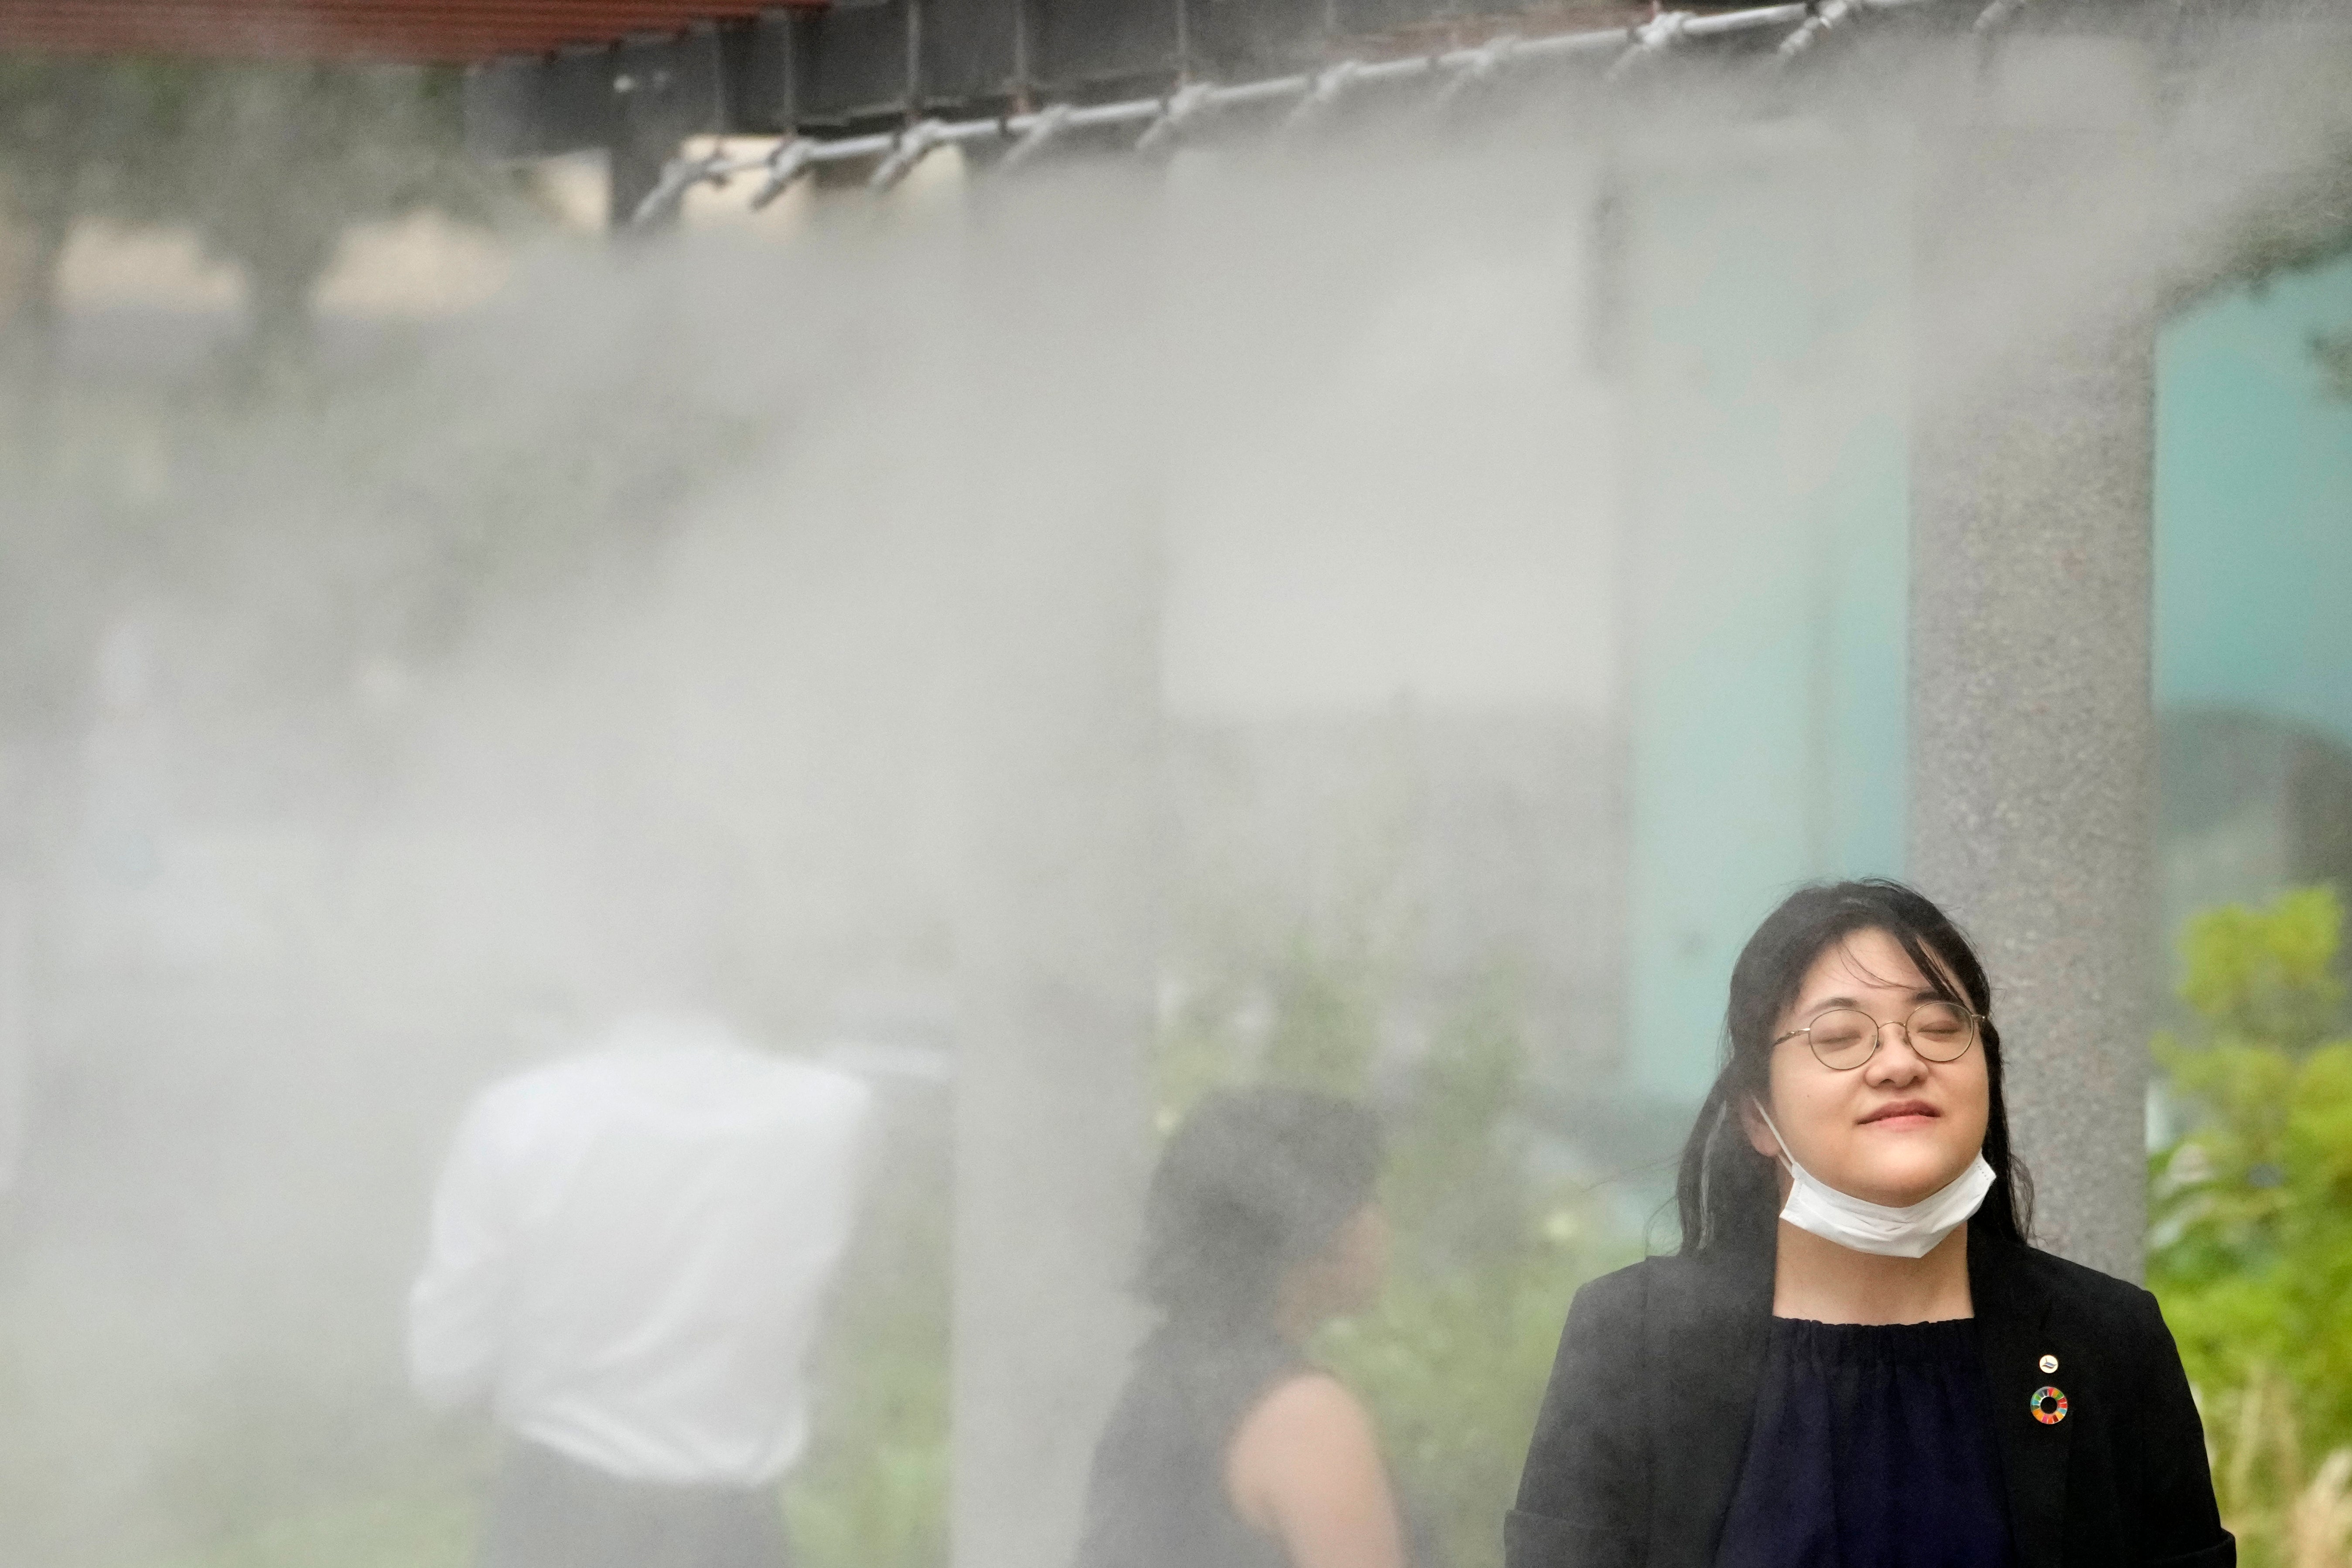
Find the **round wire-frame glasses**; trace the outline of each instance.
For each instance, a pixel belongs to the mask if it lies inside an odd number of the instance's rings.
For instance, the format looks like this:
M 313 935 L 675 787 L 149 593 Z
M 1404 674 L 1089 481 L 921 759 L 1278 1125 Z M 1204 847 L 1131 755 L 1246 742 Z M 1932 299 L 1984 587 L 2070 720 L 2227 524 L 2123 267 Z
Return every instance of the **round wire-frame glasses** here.
M 1940 1064 L 1958 1060 L 1977 1040 L 1981 1016 L 1951 1002 L 1933 999 L 1917 1005 L 1906 1019 L 1881 1021 L 1857 1009 L 1842 1007 L 1824 1012 L 1810 1024 L 1773 1038 L 1773 1046 L 1800 1035 L 1807 1037 L 1809 1047 L 1822 1065 L 1835 1071 L 1859 1068 L 1876 1053 L 1885 1028 L 1891 1024 L 1900 1026 L 1913 1052 L 1926 1060 Z

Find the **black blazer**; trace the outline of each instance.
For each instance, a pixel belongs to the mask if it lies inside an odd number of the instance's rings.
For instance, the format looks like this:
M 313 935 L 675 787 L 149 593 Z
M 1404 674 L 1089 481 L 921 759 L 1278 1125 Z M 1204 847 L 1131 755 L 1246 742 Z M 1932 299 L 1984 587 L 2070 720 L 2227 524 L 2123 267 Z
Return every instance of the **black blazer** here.
M 1586 1285 L 1572 1302 L 1506 1533 L 1505 1568 L 1710 1568 L 1746 1453 L 1768 1340 L 1773 1286 L 1773 1259 L 1765 1253 L 1737 1258 L 1654 1258 Z M 1969 1275 L 2021 1568 L 2166 1564 L 2166 1568 L 2231 1568 L 2236 1543 L 2218 1520 L 2200 1423 L 2176 1348 L 2153 1297 L 2138 1288 L 2032 1248 L 1972 1233 L 1968 1239 Z M 2066 1414 L 2053 1424 L 2036 1419 L 2031 1402 L 2045 1384 L 2063 1392 Z

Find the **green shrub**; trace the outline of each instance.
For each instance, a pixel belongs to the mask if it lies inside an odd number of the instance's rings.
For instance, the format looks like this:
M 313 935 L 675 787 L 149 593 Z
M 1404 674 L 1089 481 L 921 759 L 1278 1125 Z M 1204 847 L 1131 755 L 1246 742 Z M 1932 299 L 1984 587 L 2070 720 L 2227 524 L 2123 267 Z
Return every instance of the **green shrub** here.
M 806 1568 L 940 1568 L 949 1560 L 951 1195 L 950 1125 L 944 1103 L 904 1110 L 887 1120 L 864 1222 L 839 1279 L 813 1368 L 814 1431 L 810 1450 L 784 1484 L 784 1502 L 795 1561 Z
M 2296 1450 L 2318 1455 L 2352 1443 L 2352 1038 L 2342 1037 L 2344 989 L 2337 973 L 2343 909 L 2330 889 L 2294 890 L 2260 910 L 2234 905 L 2197 917 L 2185 933 L 2186 976 L 2180 992 L 2195 1020 L 2184 1034 L 2159 1036 L 2154 1046 L 2169 1096 L 2194 1117 L 2188 1131 L 2152 1155 L 2149 1274 L 2220 1442 L 2252 1454 L 2236 1429 L 2294 1432 Z M 2225 1505 L 2245 1521 L 2282 1517 L 2301 1463 L 2253 1465 L 2252 1460 L 2221 1467 Z M 2252 1563 L 2284 1560 L 2259 1528 L 2247 1544 Z

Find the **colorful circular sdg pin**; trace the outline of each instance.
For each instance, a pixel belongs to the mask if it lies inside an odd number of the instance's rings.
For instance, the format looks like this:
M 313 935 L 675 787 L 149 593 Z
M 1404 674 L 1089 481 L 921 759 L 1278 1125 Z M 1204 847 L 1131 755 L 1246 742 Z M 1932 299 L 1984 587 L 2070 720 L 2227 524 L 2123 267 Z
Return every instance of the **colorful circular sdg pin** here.
M 2044 1425 L 2054 1425 L 2063 1420 L 2068 1411 L 2068 1402 L 2063 1393 L 2053 1385 L 2043 1385 L 2031 1396 L 2030 1406 L 2034 1418 Z

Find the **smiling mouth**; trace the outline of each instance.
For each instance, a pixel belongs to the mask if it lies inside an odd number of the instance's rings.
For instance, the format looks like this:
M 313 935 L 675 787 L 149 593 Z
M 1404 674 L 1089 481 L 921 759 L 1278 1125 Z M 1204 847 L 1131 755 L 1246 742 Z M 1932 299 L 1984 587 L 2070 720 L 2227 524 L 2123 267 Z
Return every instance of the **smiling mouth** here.
M 1914 1100 L 1896 1102 L 1880 1108 L 1863 1119 L 1861 1124 L 1865 1125 L 1890 1120 L 1915 1118 L 1926 1120 L 1937 1118 L 1941 1113 L 1927 1102 Z

